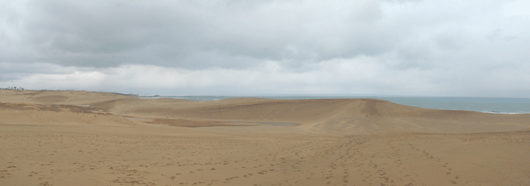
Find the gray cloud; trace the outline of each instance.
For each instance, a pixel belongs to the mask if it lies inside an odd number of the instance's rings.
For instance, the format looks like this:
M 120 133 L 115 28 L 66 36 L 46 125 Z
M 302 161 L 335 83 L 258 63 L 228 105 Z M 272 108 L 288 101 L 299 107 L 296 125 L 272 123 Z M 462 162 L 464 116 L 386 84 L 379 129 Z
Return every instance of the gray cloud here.
M 107 78 L 121 79 L 113 74 L 129 65 L 133 69 L 144 67 L 160 72 L 175 73 L 187 72 L 195 76 L 155 76 L 161 78 L 205 79 L 212 82 L 207 72 L 214 72 L 227 77 L 232 73 L 251 76 L 249 72 L 263 74 L 243 81 L 227 78 L 231 83 L 221 85 L 209 84 L 199 87 L 191 87 L 194 92 L 203 92 L 236 89 L 246 92 L 273 91 L 262 87 L 266 85 L 293 92 L 334 90 L 343 93 L 409 92 L 413 90 L 427 94 L 452 94 L 450 90 L 465 94 L 483 94 L 487 90 L 499 95 L 515 92 L 522 94 L 529 89 L 524 83 L 530 84 L 528 75 L 530 55 L 525 51 L 530 39 L 528 21 L 512 2 L 496 1 L 467 1 L 365 0 L 352 2 L 338 1 L 309 1 L 299 0 L 279 1 L 275 0 L 253 1 L 231 0 L 207 1 L 60 1 L 48 0 L 42 1 L 28 0 L 24 1 L 1 1 L 0 9 L 0 85 L 18 82 L 33 86 L 39 77 L 58 83 L 62 76 L 79 78 L 94 88 L 108 89 Z M 181 80 L 170 80 L 157 86 L 160 90 L 181 90 L 189 85 L 176 83 Z M 344 75 L 332 78 L 338 67 L 346 69 L 340 73 L 371 71 L 372 76 L 359 76 L 359 81 L 352 81 L 357 77 Z M 131 87 L 124 81 L 114 81 L 113 87 L 139 91 L 142 87 Z M 494 90 L 485 80 L 498 84 L 503 90 Z M 156 81 L 156 78 L 120 73 L 127 77 L 140 77 Z M 268 72 L 258 70 L 265 67 L 275 69 Z M 365 65 L 356 65 L 361 59 L 367 61 Z M 402 83 L 388 79 L 392 78 L 408 82 Z M 274 79 L 261 83 L 260 78 Z M 81 74 L 97 72 L 94 76 Z M 284 83 L 286 77 L 294 80 Z M 498 80 L 490 79 L 493 73 Z M 250 88 L 248 84 L 259 85 Z M 284 87 L 298 87 L 291 90 Z M 157 67 L 171 69 L 165 71 Z M 411 72 L 414 76 L 404 75 Z M 69 86 L 76 83 L 64 83 Z M 318 70 L 325 67 L 327 71 Z
M 22 8 L 29 13 L 16 22 L 25 24 L 22 28 L 10 25 L 19 33 L 18 37 L 23 38 L 24 48 L 30 47 L 36 53 L 24 57 L 27 61 L 38 60 L 65 65 L 82 66 L 90 61 L 100 66 L 117 66 L 127 63 L 143 63 L 190 68 L 201 68 L 203 65 L 188 65 L 206 54 L 211 59 L 203 59 L 199 62 L 221 67 L 232 66 L 229 62 L 218 60 L 219 57 L 248 58 L 256 60 L 284 60 L 298 63 L 323 60 L 339 57 L 350 57 L 365 54 L 378 54 L 389 50 L 395 37 L 385 31 L 385 27 L 376 23 L 383 18 L 381 10 L 377 1 L 363 1 L 357 4 L 345 4 L 339 1 L 330 3 L 322 3 L 299 1 L 262 1 L 258 2 L 232 1 L 224 1 L 198 2 L 194 1 L 156 2 L 139 2 L 119 1 L 111 3 L 96 2 L 30 1 Z

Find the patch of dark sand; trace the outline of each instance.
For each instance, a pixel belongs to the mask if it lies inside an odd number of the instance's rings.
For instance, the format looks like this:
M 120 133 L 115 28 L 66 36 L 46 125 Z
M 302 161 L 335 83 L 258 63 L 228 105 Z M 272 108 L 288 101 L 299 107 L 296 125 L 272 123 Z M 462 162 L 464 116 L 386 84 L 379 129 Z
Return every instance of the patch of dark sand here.
M 34 98 L 31 100 L 41 103 L 58 103 L 63 102 L 69 99 L 69 97 L 65 96 L 54 95 L 50 96 L 42 96 Z
M 146 122 L 148 123 L 155 124 L 163 124 L 171 126 L 180 127 L 205 127 L 224 126 L 253 126 L 257 124 L 251 123 L 235 123 L 224 121 L 217 121 L 197 120 L 176 119 L 154 119 L 150 122 Z

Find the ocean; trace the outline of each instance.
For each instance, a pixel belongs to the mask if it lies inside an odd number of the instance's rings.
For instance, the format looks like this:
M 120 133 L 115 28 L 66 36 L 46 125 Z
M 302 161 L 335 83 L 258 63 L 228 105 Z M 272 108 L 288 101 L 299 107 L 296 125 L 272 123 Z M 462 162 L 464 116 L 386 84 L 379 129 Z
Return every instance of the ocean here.
M 202 101 L 208 101 L 233 98 L 247 98 L 251 97 L 258 98 L 283 99 L 287 100 L 306 99 L 352 99 L 369 98 L 385 100 L 395 103 L 405 105 L 424 108 L 451 110 L 461 110 L 482 112 L 504 114 L 521 114 L 530 113 L 530 98 L 493 98 L 471 97 L 401 97 L 369 96 L 139 96 L 140 98 L 147 99 L 165 98 L 182 99 Z

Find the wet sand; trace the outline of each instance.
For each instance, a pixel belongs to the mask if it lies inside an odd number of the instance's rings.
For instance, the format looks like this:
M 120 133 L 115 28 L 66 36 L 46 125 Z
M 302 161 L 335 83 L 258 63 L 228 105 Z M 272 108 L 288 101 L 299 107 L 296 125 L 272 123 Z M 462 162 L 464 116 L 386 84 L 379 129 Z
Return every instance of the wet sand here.
M 0 185 L 220 185 L 467 185 L 530 185 L 530 114 L 507 115 L 462 111 L 433 110 L 405 106 L 379 100 L 363 99 L 309 100 L 233 99 L 204 102 L 168 99 L 142 99 L 121 95 L 76 91 L 24 91 L 0 90 Z

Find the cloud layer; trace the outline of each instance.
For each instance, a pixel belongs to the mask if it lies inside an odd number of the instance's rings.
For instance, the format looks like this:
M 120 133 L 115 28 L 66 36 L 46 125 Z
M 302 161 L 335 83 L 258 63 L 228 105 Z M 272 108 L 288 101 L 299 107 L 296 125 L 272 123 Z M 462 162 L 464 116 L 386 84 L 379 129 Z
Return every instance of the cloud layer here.
M 67 1 L 1 1 L 0 8 L 0 86 L 21 86 L 34 89 L 80 89 L 160 94 L 212 94 L 364 94 L 458 96 L 506 96 L 527 97 L 530 93 L 530 55 L 527 51 L 530 35 L 528 13 L 519 9 L 530 6 L 522 1 L 358 1 L 346 3 L 342 1 L 304 1 L 300 0 L 280 1 L 270 0 L 262 1 L 213 0 L 205 1 Z

